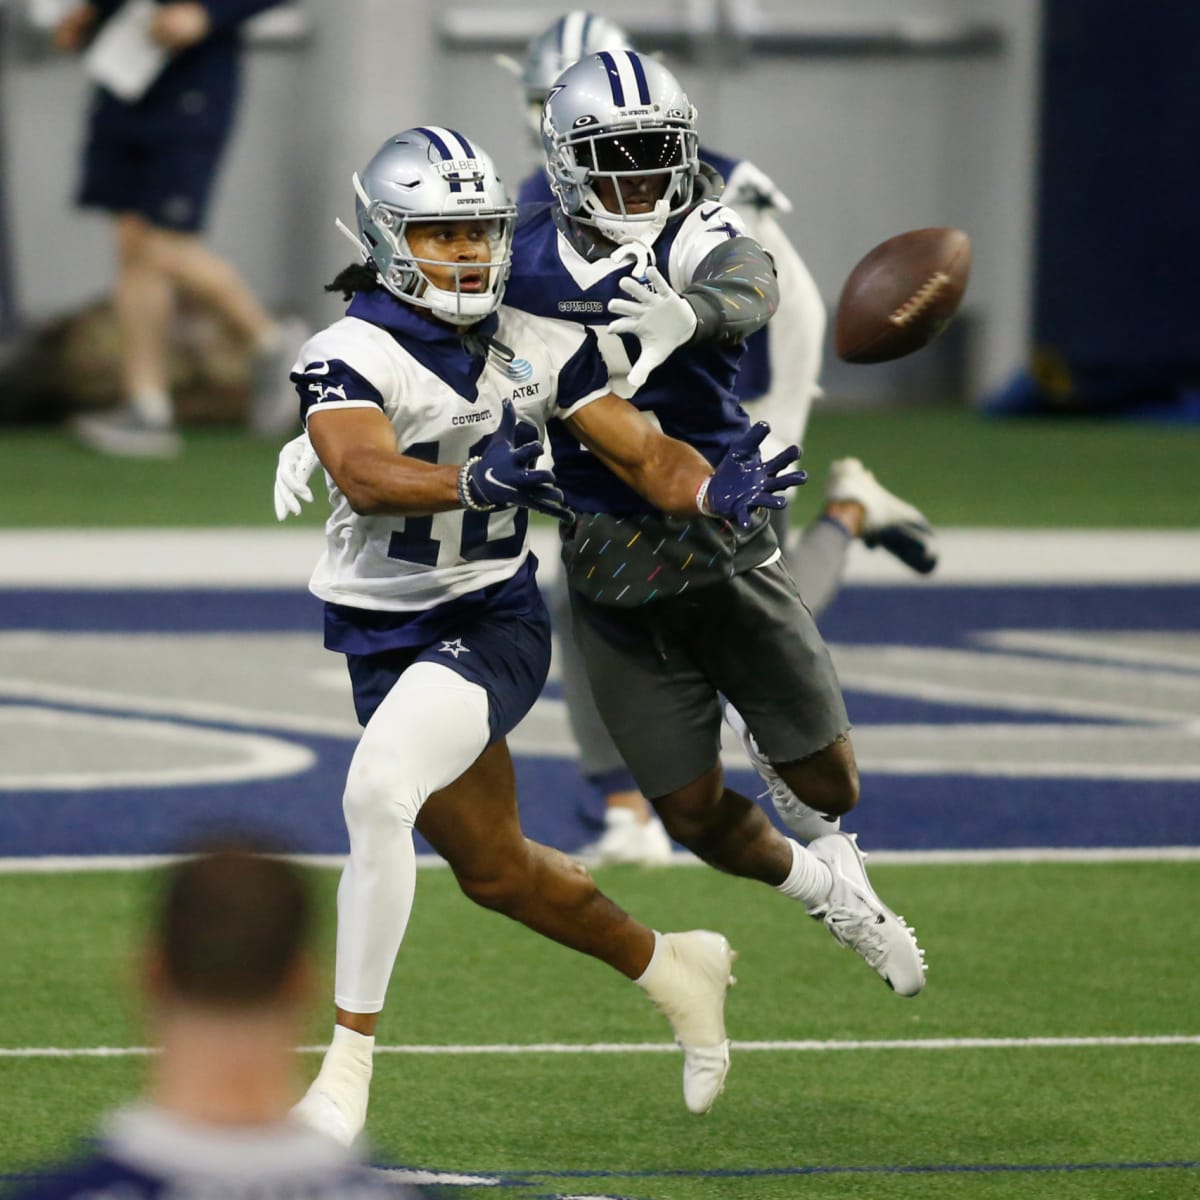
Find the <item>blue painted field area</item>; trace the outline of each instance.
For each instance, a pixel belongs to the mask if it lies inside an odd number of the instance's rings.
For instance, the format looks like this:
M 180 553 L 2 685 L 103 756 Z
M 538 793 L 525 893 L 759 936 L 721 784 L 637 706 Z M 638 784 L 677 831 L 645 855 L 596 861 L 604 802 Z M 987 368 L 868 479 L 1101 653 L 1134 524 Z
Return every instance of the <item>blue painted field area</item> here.
M 866 847 L 889 850 L 1194 845 L 1200 841 L 1200 639 L 1195 632 L 1200 586 L 1046 586 L 847 587 L 822 622 L 842 674 L 863 771 L 863 799 L 851 822 Z M 165 853 L 202 828 L 230 823 L 260 827 L 299 852 L 338 853 L 346 849 L 338 798 L 356 736 L 339 659 L 319 649 L 320 605 L 300 590 L 45 590 L 0 591 L 0 731 L 13 751 L 0 766 L 0 856 Z M 571 850 L 590 838 L 597 801 L 575 771 L 555 680 L 513 740 L 524 822 L 531 837 Z M 751 794 L 761 789 L 736 749 L 726 759 L 731 784 Z

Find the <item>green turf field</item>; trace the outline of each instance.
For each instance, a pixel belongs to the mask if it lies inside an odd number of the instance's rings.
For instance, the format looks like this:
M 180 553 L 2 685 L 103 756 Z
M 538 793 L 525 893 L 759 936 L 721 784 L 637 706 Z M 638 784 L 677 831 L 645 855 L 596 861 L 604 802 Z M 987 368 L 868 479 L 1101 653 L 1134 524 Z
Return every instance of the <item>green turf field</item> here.
M 1200 427 L 1076 419 L 997 420 L 960 408 L 912 408 L 842 413 L 820 410 L 811 422 L 804 460 L 814 479 L 793 509 L 801 521 L 818 507 L 825 466 L 831 459 L 854 454 L 872 467 L 888 487 L 920 506 L 940 526 L 1035 527 L 1042 526 L 1195 528 L 1200 522 L 1200 490 L 1194 485 L 1200 456 Z M 238 430 L 200 430 L 188 434 L 186 453 L 175 461 L 112 460 L 90 454 L 55 429 L 6 429 L 0 438 L 0 526 L 194 526 L 273 523 L 271 489 L 277 446 L 251 440 Z M 324 504 L 307 510 L 306 520 L 321 521 Z
M 852 953 L 840 949 L 792 904 L 760 887 L 700 868 L 610 868 L 598 874 L 608 893 L 658 928 L 711 927 L 723 930 L 741 953 L 727 1018 L 735 1042 L 951 1040 L 944 1048 L 736 1049 L 727 1091 L 707 1118 L 692 1117 L 682 1106 L 677 1052 L 379 1054 L 369 1129 L 381 1160 L 502 1180 L 506 1196 L 901 1198 L 1195 1197 L 1200 1190 L 1200 1045 L 961 1047 L 953 1039 L 1146 1037 L 1197 1034 L 1197 974 L 1187 911 L 1200 889 L 1198 863 L 878 866 L 872 879 L 917 924 L 931 964 L 929 988 L 916 1000 L 897 999 Z M 611 972 L 469 905 L 445 870 L 426 870 L 380 1033 L 380 1046 L 456 1046 L 667 1042 L 665 1025 L 633 987 Z M 154 874 L 106 873 L 0 875 L 7 1002 L 0 1014 L 0 1047 L 136 1047 L 145 1041 L 130 994 L 131 952 Z M 0 1173 L 61 1152 L 115 1099 L 133 1094 L 146 1060 L 132 1057 L 0 1058 L 8 1118 L 0 1127 Z M 330 946 L 335 874 L 318 870 L 326 954 Z M 475 1195 L 479 1189 L 439 1188 L 438 1195 Z M 328 1035 L 323 1019 L 311 1029 L 314 1043 Z

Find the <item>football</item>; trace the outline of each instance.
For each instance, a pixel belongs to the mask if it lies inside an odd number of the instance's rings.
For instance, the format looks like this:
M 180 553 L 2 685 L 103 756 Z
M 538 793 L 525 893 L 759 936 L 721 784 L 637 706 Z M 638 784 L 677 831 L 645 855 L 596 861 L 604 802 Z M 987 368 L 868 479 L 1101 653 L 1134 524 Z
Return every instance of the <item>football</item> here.
M 959 307 L 967 285 L 971 261 L 970 240 L 965 232 L 952 228 L 936 227 L 903 232 L 874 247 L 851 271 L 841 291 L 835 319 L 835 348 L 839 358 L 852 363 L 878 363 L 900 358 L 927 345 L 942 332 Z

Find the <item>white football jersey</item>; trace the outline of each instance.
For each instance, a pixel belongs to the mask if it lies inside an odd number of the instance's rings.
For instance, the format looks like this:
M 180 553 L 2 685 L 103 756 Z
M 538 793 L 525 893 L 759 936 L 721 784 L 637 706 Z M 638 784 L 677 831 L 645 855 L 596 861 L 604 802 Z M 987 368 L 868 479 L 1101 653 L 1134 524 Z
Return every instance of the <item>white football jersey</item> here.
M 476 454 L 501 421 L 503 401 L 511 401 L 519 419 L 534 424 L 542 440 L 551 417 L 567 417 L 607 392 L 607 373 L 589 331 L 572 323 L 539 317 L 501 306 L 495 338 L 515 352 L 511 362 L 492 351 L 472 387 L 473 399 L 459 392 L 437 372 L 436 354 L 426 355 L 428 366 L 380 325 L 349 315 L 312 337 L 302 349 L 292 371 L 308 422 L 314 411 L 378 406 L 394 425 L 398 452 L 432 463 L 460 464 Z M 356 514 L 327 473 L 332 513 L 325 526 L 326 547 L 310 581 L 310 591 L 323 600 L 369 610 L 406 611 L 423 610 L 511 577 L 527 559 L 527 508 L 509 508 L 486 513 L 457 509 L 424 516 L 373 516 Z

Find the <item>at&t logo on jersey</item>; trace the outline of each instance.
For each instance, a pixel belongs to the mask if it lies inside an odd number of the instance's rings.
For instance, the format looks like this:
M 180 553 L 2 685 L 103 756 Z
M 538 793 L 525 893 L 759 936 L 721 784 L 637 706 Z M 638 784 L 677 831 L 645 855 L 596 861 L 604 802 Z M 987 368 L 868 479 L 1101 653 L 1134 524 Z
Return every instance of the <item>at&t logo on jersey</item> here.
M 503 369 L 508 378 L 516 382 L 524 382 L 530 379 L 533 373 L 532 364 L 524 358 L 517 357 L 505 363 Z

